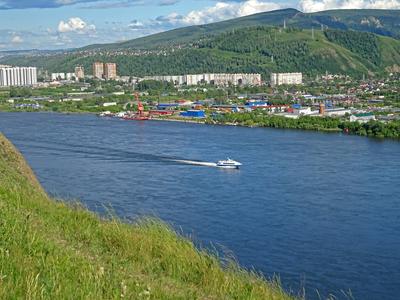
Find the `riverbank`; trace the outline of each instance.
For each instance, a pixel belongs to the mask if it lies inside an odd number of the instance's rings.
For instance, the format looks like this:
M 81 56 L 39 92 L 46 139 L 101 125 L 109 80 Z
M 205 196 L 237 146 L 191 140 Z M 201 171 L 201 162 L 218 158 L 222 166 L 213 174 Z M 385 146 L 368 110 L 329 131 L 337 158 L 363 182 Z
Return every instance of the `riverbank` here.
M 217 118 L 196 119 L 173 116 L 163 117 L 151 117 L 150 120 L 161 121 L 199 124 L 229 126 L 238 126 L 251 128 L 260 127 L 264 127 L 284 129 L 296 129 L 312 131 L 317 131 L 331 133 L 342 133 L 361 136 L 394 139 L 400 139 L 400 120 L 396 120 L 388 122 L 375 121 L 371 121 L 364 123 L 346 121 L 339 118 L 331 117 L 318 117 L 302 116 L 297 119 L 293 119 L 274 115 L 250 113 L 233 113 L 231 114 L 221 115 Z M 97 114 L 93 112 L 78 111 L 68 112 L 34 111 L 28 111 L 29 112 L 42 112 L 68 114 Z M 7 111 L 10 112 L 27 112 L 27 111 Z
M 352 122 L 336 117 L 327 117 L 301 116 L 295 119 L 282 116 L 272 115 L 261 113 L 251 112 L 253 113 L 234 113 L 221 115 L 217 118 L 213 119 L 207 119 L 205 123 L 216 125 L 234 124 L 238 126 L 255 127 L 265 127 L 287 129 L 296 129 L 317 131 L 330 132 L 342 132 L 347 134 L 381 138 L 400 139 L 400 120 L 394 120 L 389 122 L 371 121 L 363 123 L 357 122 Z
M 187 123 L 202 124 L 206 124 L 205 120 L 203 119 L 190 119 L 186 118 L 170 117 L 153 117 L 149 120 L 160 121 L 174 122 Z
M 234 262 L 226 262 L 223 267 L 218 258 L 203 250 L 196 249 L 192 242 L 178 235 L 168 226 L 158 221 L 144 220 L 131 224 L 124 223 L 117 219 L 105 220 L 86 210 L 80 204 L 70 205 L 48 197 L 22 156 L 6 138 L 0 134 L 0 230 L 1 234 L 0 247 L 0 299 L 25 298 L 36 299 L 40 298 L 107 299 L 293 299 L 284 292 L 276 282 L 268 281 L 241 269 Z
M 248 113 L 245 114 L 241 113 L 221 116 L 218 120 L 210 118 L 197 120 L 172 117 L 151 118 L 154 120 L 164 121 L 203 124 L 208 125 L 231 126 L 236 126 L 252 128 L 260 128 L 264 127 L 284 129 L 291 129 L 323 132 L 330 133 L 342 133 L 354 135 L 381 138 L 400 139 L 400 121 L 393 121 L 389 123 L 384 123 L 377 121 L 372 121 L 363 123 L 344 121 L 338 118 L 334 118 L 330 117 L 324 118 L 303 116 L 297 119 L 286 118 L 281 116 L 259 115 Z

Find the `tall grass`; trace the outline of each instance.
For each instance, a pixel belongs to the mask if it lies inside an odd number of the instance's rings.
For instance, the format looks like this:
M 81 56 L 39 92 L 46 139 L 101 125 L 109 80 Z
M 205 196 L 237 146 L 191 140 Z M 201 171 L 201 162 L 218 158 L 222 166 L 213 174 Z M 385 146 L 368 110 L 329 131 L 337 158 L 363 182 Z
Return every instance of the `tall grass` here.
M 49 198 L 20 154 L 6 138 L 0 134 L 0 299 L 293 299 L 285 293 L 277 282 L 269 281 L 241 269 L 233 263 L 222 266 L 219 259 L 206 251 L 196 249 L 192 242 L 175 233 L 170 227 L 156 220 L 145 219 L 132 224 L 126 224 L 117 219 L 105 220 L 77 205 L 70 205 Z

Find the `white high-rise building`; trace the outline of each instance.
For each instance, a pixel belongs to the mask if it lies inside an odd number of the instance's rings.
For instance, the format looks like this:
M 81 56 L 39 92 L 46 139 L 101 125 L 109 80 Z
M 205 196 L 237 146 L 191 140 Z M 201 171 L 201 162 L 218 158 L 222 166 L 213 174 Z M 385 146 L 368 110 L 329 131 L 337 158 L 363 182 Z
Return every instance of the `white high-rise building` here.
M 0 66 L 0 87 L 17 86 L 31 86 L 37 84 L 37 67 L 18 67 L 4 66 Z
M 75 77 L 77 80 L 82 79 L 84 79 L 85 75 L 84 71 L 84 67 L 82 66 L 76 66 L 75 69 Z
M 213 84 L 217 86 L 223 86 L 234 85 L 257 86 L 262 84 L 261 78 L 261 74 L 250 74 L 238 73 L 232 74 L 208 73 L 206 74 L 192 74 L 173 76 L 148 76 L 143 79 L 147 80 L 168 81 L 168 82 L 173 81 L 175 85 L 181 85 L 185 84 L 189 86 L 203 84 Z
M 297 85 L 302 84 L 302 73 L 272 73 L 271 76 L 271 86 L 275 86 L 287 84 L 288 85 Z

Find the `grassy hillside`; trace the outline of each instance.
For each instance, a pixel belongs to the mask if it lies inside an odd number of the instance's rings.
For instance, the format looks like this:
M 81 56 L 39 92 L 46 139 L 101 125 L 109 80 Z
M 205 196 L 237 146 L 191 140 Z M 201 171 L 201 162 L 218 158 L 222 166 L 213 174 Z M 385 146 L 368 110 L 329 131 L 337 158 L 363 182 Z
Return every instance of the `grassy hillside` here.
M 50 199 L 45 193 L 23 158 L 8 140 L 0 133 L 0 299 L 196 299 L 290 299 L 276 283 L 267 282 L 256 276 L 239 269 L 235 264 L 226 262 L 223 268 L 217 258 L 203 251 L 197 250 L 191 242 L 181 237 L 166 225 L 153 221 L 143 221 L 129 225 L 116 220 L 103 220 L 77 205 L 73 206 Z
M 266 80 L 271 72 L 283 72 L 300 71 L 310 76 L 323 74 L 327 71 L 334 74 L 346 74 L 361 78 L 364 74 L 379 75 L 386 71 L 400 71 L 399 63 L 400 51 L 400 40 L 369 33 L 349 30 L 314 30 L 314 37 L 311 30 L 291 28 L 285 29 L 266 26 L 255 26 L 246 28 L 231 30 L 220 34 L 207 36 L 196 42 L 190 48 L 170 51 L 165 54 L 149 54 L 141 56 L 118 55 L 110 54 L 106 55 L 97 53 L 83 56 L 79 54 L 60 55 L 41 57 L 26 57 L 18 56 L 8 58 L 7 62 L 16 65 L 34 65 L 48 70 L 52 72 L 68 72 L 79 64 L 90 70 L 93 62 L 97 60 L 117 62 L 118 66 L 118 71 L 120 75 L 142 76 L 163 74 L 168 75 L 209 72 L 236 72 L 261 73 Z

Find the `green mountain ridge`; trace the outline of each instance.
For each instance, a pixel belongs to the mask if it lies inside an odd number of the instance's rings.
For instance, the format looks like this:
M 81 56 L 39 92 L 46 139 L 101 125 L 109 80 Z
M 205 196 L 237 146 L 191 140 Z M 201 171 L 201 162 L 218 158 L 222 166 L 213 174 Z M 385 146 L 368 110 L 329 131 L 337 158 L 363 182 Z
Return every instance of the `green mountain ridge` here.
M 335 10 L 312 13 L 304 13 L 292 8 L 279 10 L 260 13 L 238 18 L 210 24 L 180 28 L 132 40 L 119 43 L 90 45 L 80 50 L 88 50 L 97 49 L 102 50 L 135 48 L 136 49 L 150 49 L 158 47 L 166 47 L 172 44 L 187 43 L 200 38 L 205 35 L 221 33 L 225 31 L 239 28 L 264 25 L 273 26 L 283 26 L 285 21 L 288 26 L 305 29 L 320 28 L 322 27 L 333 29 L 364 31 L 400 39 L 400 10 Z
M 210 72 L 234 72 L 261 73 L 265 79 L 273 72 L 291 72 L 298 71 L 310 76 L 315 76 L 327 72 L 335 74 L 347 74 L 355 77 L 380 75 L 389 72 L 400 72 L 400 40 L 394 38 L 400 35 L 399 11 L 373 10 L 344 10 L 305 14 L 293 9 L 288 9 L 253 15 L 241 18 L 206 25 L 186 27 L 122 43 L 90 46 L 69 53 L 41 56 L 11 56 L 1 59 L 0 62 L 18 65 L 33 65 L 54 72 L 71 72 L 78 63 L 90 71 L 92 62 L 97 60 L 117 62 L 119 74 L 127 76 L 170 75 Z M 135 51 L 147 50 L 138 56 Z M 284 19 L 288 28 L 282 27 Z M 369 31 L 375 31 L 382 34 L 378 34 Z M 121 55 L 120 49 L 125 49 Z

